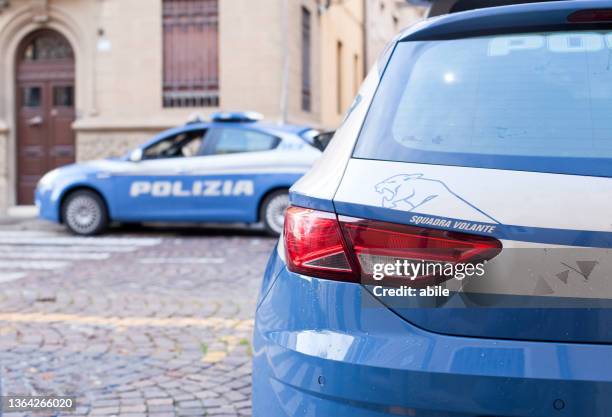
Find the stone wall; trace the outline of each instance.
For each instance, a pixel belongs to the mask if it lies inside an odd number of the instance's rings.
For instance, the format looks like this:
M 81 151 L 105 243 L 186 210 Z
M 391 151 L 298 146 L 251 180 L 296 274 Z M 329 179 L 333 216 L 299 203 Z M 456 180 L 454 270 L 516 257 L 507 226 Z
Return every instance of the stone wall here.
M 5 129 L 0 129 L 0 215 L 5 213 L 9 203 L 8 204 L 9 186 L 8 181 L 9 171 L 8 173 L 9 166 L 7 157 L 8 155 L 8 137 Z
M 77 132 L 77 154 L 76 156 L 77 162 L 114 157 L 119 157 L 124 155 L 139 145 L 144 143 L 153 137 L 158 132 L 138 131 L 115 131 L 109 132 L 101 131 L 97 132 L 94 131 L 90 132 Z
M 341 3 L 334 3 L 321 15 L 321 51 L 322 69 L 321 74 L 322 96 L 321 100 L 322 118 L 322 123 L 328 130 L 334 130 L 338 128 L 346 111 L 353 101 L 364 77 L 363 48 L 363 21 L 364 17 L 363 2 L 359 0 L 348 0 Z
M 62 33 L 72 43 L 76 61 L 76 105 L 77 119 L 75 123 L 77 162 L 123 155 L 161 130 L 182 124 L 195 112 L 206 117 L 216 110 L 253 110 L 262 112 L 269 121 L 280 121 L 283 117 L 284 82 L 286 78 L 286 119 L 290 122 L 330 128 L 336 128 L 353 97 L 363 74 L 362 0 L 348 0 L 342 4 L 333 2 L 328 10 L 322 10 L 318 0 L 219 0 L 219 50 L 220 108 L 164 108 L 162 102 L 163 47 L 162 0 L 108 0 L 92 1 L 56 0 L 12 0 L 0 15 L 0 126 L 11 126 L 15 117 L 15 52 L 20 40 L 35 30 L 47 27 Z M 4 128 L 0 133 L 0 210 L 8 204 L 13 204 L 13 165 L 16 158 L 8 143 L 17 143 L 15 132 Z M 301 103 L 302 61 L 302 8 L 309 10 L 312 17 L 311 65 L 312 111 L 303 111 Z M 343 43 L 345 77 L 340 110 L 337 104 L 336 73 L 336 46 L 339 40 Z
M 389 42 L 400 32 L 404 29 L 423 19 L 427 11 L 427 8 L 410 5 L 392 0 L 382 0 L 378 1 L 367 1 L 368 8 L 366 13 L 367 19 L 367 67 L 370 68 L 374 65 Z

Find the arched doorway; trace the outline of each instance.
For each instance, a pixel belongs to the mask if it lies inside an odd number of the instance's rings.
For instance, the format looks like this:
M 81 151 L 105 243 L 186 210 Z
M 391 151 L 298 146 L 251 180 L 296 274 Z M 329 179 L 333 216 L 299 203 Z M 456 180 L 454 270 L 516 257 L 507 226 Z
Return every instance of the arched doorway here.
M 33 204 L 34 192 L 38 180 L 47 172 L 60 166 L 75 162 L 75 136 L 71 126 L 75 118 L 75 64 L 73 50 L 66 38 L 54 30 L 44 29 L 35 32 L 25 37 L 17 51 L 16 74 L 16 94 L 17 158 L 16 162 L 17 172 L 17 204 L 22 205 Z

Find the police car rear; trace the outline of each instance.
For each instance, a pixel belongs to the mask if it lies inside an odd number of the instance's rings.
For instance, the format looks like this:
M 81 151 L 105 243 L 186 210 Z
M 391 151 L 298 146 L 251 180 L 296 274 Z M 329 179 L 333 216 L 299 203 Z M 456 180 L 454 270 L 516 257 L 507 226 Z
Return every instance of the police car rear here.
M 512 416 L 609 416 L 612 409 L 612 309 L 611 259 L 612 237 L 612 88 L 612 34 L 610 27 L 612 1 L 583 1 L 514 6 L 461 13 L 426 22 L 403 34 L 362 87 L 351 113 L 317 166 L 292 189 L 292 205 L 287 214 L 284 237 L 266 272 L 256 323 L 254 371 L 254 413 L 259 416 L 311 415 Z M 408 277 L 378 266 L 393 265 L 451 265 L 455 272 L 450 276 L 434 273 L 414 273 Z M 468 264 L 481 273 L 466 274 Z M 405 287 L 418 291 L 394 291 Z

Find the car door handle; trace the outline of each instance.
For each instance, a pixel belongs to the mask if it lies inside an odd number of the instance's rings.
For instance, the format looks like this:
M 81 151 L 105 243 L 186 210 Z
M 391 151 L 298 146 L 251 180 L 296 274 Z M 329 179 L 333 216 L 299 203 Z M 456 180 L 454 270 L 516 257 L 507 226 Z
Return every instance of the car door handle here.
M 42 116 L 35 116 L 27 120 L 27 124 L 30 126 L 37 126 L 42 125 L 42 124 L 44 120 Z

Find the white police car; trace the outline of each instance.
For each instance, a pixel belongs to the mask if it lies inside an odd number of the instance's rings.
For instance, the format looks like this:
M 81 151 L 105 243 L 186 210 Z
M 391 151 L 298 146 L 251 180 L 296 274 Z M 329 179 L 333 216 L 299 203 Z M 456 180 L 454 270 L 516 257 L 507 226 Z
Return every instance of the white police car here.
M 279 234 L 282 229 L 284 212 L 288 204 L 288 190 L 311 166 L 322 155 L 315 142 L 316 131 L 307 127 L 261 123 L 259 115 L 252 113 L 220 113 L 215 115 L 210 123 L 198 121 L 161 133 L 152 140 L 122 158 L 94 161 L 62 167 L 45 175 L 39 183 L 36 192 L 36 201 L 42 218 L 67 225 L 70 231 L 80 235 L 94 235 L 103 232 L 111 221 L 124 222 L 223 222 L 256 223 L 261 221 L 270 234 Z

